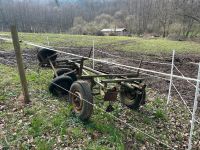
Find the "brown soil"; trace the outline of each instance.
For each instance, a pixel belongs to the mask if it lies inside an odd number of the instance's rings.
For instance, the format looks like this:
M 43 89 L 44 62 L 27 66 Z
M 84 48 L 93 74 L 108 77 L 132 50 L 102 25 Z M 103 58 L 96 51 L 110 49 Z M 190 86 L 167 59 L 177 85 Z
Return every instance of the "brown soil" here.
M 148 62 L 156 62 L 167 63 L 171 64 L 171 55 L 165 53 L 153 54 L 148 54 L 136 52 L 113 51 L 105 49 L 100 51 L 107 52 L 116 56 L 123 57 L 121 58 L 116 58 L 100 52 L 96 51 L 95 53 L 95 57 L 101 59 L 105 59 L 109 61 L 115 62 L 131 66 L 138 67 L 140 62 L 139 61 L 142 57 L 143 59 L 142 68 L 170 74 L 171 70 L 171 65 L 151 63 Z M 175 64 L 177 68 L 181 71 L 184 76 L 193 78 L 197 78 L 198 65 L 196 65 L 189 62 L 191 62 L 198 63 L 200 59 L 200 55 L 192 54 L 176 54 L 175 57 Z M 176 87 L 181 94 L 183 98 L 187 101 L 190 107 L 193 107 L 193 102 L 194 98 L 195 88 L 185 80 L 181 80 L 179 79 L 173 78 L 173 82 Z M 161 94 L 168 94 L 169 85 L 169 81 L 164 80 L 145 75 L 145 76 L 141 74 L 146 80 L 145 80 L 148 88 L 152 88 L 157 91 Z M 96 63 L 95 65 L 96 69 L 97 69 L 104 72 L 115 73 L 120 73 L 129 72 L 112 65 L 108 65 L 100 63 Z M 90 50 L 92 49 L 84 48 L 74 48 L 68 49 L 70 48 L 66 49 L 61 49 L 64 51 L 73 53 L 85 56 L 89 56 Z M 172 96 L 176 96 L 178 99 L 179 97 L 177 93 L 173 87 L 172 89 Z M 174 70 L 174 74 L 181 76 L 181 75 L 175 68 Z M 193 82 L 191 82 L 195 85 L 197 84 Z
M 138 67 L 140 58 L 143 58 L 142 68 L 166 73 L 170 73 L 171 69 L 170 65 L 151 63 L 148 62 L 154 62 L 171 63 L 171 55 L 163 53 L 155 54 L 148 54 L 136 52 L 113 51 L 105 49 L 101 49 L 101 51 L 109 53 L 123 58 L 118 58 L 112 57 L 104 53 L 97 51 L 95 53 L 95 57 L 98 58 L 131 66 Z M 182 72 L 184 76 L 188 77 L 197 78 L 197 74 L 198 66 L 194 64 L 188 62 L 194 62 L 198 63 L 200 59 L 200 55 L 192 54 L 175 54 L 175 64 L 181 72 Z M 187 81 L 173 78 L 173 82 L 181 94 L 183 98 L 187 101 L 189 106 L 192 107 L 194 98 L 195 88 L 188 83 Z M 169 87 L 169 82 L 162 79 L 154 78 L 155 77 L 140 75 L 145 78 L 145 81 L 147 85 L 147 88 L 151 88 L 157 91 L 161 94 L 167 94 Z M 26 49 L 23 51 L 23 55 L 26 67 L 31 67 L 37 65 L 37 58 L 36 56 L 38 49 Z M 14 52 L 8 52 L 0 51 L 0 64 L 12 65 L 12 66 L 16 65 L 15 55 Z M 100 63 L 96 63 L 95 66 L 96 69 L 104 72 L 115 73 L 121 73 L 128 72 L 130 71 L 125 71 L 112 65 L 108 65 Z M 90 48 L 70 48 L 64 49 L 60 49 L 60 50 L 77 54 L 88 57 L 91 50 Z M 178 95 L 172 87 L 172 96 L 176 96 L 178 99 Z M 180 75 L 180 73 L 175 69 L 173 74 Z M 64 58 L 63 53 L 60 57 Z M 196 84 L 195 81 L 191 83 Z M 7 62 L 6 60 L 11 61 Z

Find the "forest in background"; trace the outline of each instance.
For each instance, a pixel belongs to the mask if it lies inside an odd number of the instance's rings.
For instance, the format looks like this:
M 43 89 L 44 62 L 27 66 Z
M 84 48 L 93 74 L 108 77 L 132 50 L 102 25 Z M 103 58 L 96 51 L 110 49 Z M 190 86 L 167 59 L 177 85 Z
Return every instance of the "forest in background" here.
M 75 34 L 89 34 L 93 35 L 98 34 L 101 29 L 106 28 L 126 28 L 130 34 L 134 34 L 141 35 L 146 33 L 164 37 L 180 38 L 197 37 L 200 33 L 200 0 L 36 0 L 0 0 L 0 23 L 1 31 L 8 31 L 11 24 L 15 23 L 18 27 L 18 30 L 22 32 L 51 32 L 55 33 L 64 32 Z

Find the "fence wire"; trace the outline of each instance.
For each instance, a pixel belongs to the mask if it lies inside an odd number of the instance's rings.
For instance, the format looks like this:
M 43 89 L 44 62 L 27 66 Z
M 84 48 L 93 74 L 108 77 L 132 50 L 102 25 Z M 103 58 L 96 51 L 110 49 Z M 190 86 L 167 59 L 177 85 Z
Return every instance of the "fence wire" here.
M 53 49 L 48 47 L 49 46 L 42 46 L 35 44 L 31 42 L 25 41 L 23 41 L 25 44 L 30 45 L 41 48 L 47 48 L 50 50 L 60 53 L 76 57 L 83 58 L 87 58 L 88 60 L 92 60 L 94 61 L 117 66 L 118 68 L 129 69 L 133 69 L 142 71 L 152 73 L 161 75 L 169 77 L 171 77 L 171 76 L 175 78 L 187 80 L 192 86 L 197 87 L 192 83 L 190 81 L 200 82 L 200 80 L 198 79 L 191 78 L 189 77 L 185 77 L 178 68 L 174 65 L 174 66 L 176 69 L 181 75 L 181 76 L 176 75 L 172 75 L 165 73 L 152 70 L 148 70 L 148 69 L 141 68 L 125 65 L 118 63 L 110 62 L 103 60 L 86 57 L 71 53 L 65 52 L 58 50 Z M 109 113 L 108 113 L 110 116 L 123 123 L 130 127 L 130 128 L 135 130 L 144 134 L 150 138 L 162 144 L 171 149 L 175 149 L 174 148 L 167 144 L 157 139 L 153 136 L 152 136 L 129 124 L 113 115 Z M 188 110 L 190 113 L 191 115 L 191 112 L 187 105 L 185 101 L 182 97 L 180 93 L 177 89 L 173 83 L 172 84 L 173 86 L 186 106 Z M 100 108 L 94 104 L 90 104 L 92 105 L 96 108 L 101 110 L 102 111 L 107 113 L 106 111 L 101 108 Z M 12 42 L 12 40 L 7 38 L 4 38 L 0 37 L 0 39 L 10 42 Z M 64 88 L 62 89 L 71 94 L 74 94 Z M 59 85 L 54 84 L 56 83 L 50 82 L 53 84 L 59 87 Z M 89 103 L 87 100 L 83 99 L 84 101 Z M 169 79 L 163 78 L 164 80 L 168 80 Z M 156 77 L 155 75 L 151 75 L 149 76 L 153 76 Z M 193 121 L 197 122 L 200 123 L 196 120 Z M 158 77 L 158 75 L 157 78 L 161 78 L 163 77 Z M 193 116 L 194 116 L 193 112 L 192 115 Z M 110 54 L 108 55 L 113 55 L 111 54 Z M 112 57 L 117 57 L 115 56 L 114 56 Z M 149 74 L 147 74 L 145 75 L 149 75 Z M 153 61 L 152 63 L 154 63 Z M 61 86 L 60 88 L 62 88 Z M 192 118 L 194 119 L 194 117 Z
M 174 65 L 175 69 L 180 73 L 182 77 L 185 77 L 181 71 L 180 71 L 176 65 Z M 195 85 L 188 80 L 186 79 L 187 82 L 195 88 L 196 88 L 196 85 Z
M 89 57 L 79 55 L 75 54 L 62 51 L 53 49 L 48 47 L 49 46 L 41 46 L 37 44 L 31 43 L 33 42 L 23 41 L 25 44 L 33 46 L 40 48 L 48 48 L 50 50 L 60 53 L 72 56 L 81 58 L 85 58 L 89 60 L 93 60 L 97 62 L 100 62 L 106 64 L 115 65 L 119 67 L 124 67 L 126 68 L 138 70 L 138 69 L 142 71 L 151 73 L 158 74 L 169 77 L 171 77 L 171 74 L 169 74 L 165 73 L 152 70 L 151 70 L 137 67 L 125 65 L 119 63 L 109 62 L 104 60 L 98 59 L 93 59 Z M 188 77 L 184 77 L 176 75 L 173 75 L 174 78 L 183 79 L 193 81 L 197 81 L 195 82 L 199 81 L 200 83 L 200 80 Z M 6 40 L 12 42 L 12 40 L 10 39 L 4 38 L 0 38 L 1 39 Z
M 167 144 L 159 140 L 153 136 L 144 132 L 141 130 L 135 127 L 123 120 L 110 113 L 106 112 L 106 110 L 102 109 L 103 108 L 97 106 L 97 105 L 90 102 L 78 96 L 79 98 L 84 101 L 93 106 L 97 109 L 100 110 L 116 120 L 117 120 L 126 125 L 130 128 L 143 134 L 157 142 L 165 146 L 169 149 L 171 149 L 175 150 L 176 149 Z M 76 95 L 70 91 L 55 83 L 51 81 L 48 81 L 51 83 L 60 88 L 68 93 L 72 94 L 72 95 L 76 96 L 78 95 Z M 14 62 L 7 60 L 6 61 L 10 63 L 14 63 Z M 35 72 L 37 74 L 39 73 L 34 71 L 32 72 Z
M 96 49 L 94 50 L 107 55 L 110 56 L 117 58 L 124 59 L 131 61 L 134 61 L 139 62 L 142 60 L 133 59 L 125 57 L 123 57 L 111 54 L 107 52 L 101 51 L 103 50 Z M 154 64 L 166 65 L 170 65 L 172 64 L 160 62 L 144 61 L 141 62 L 147 63 Z
M 141 133 L 158 142 L 170 149 L 171 149 L 175 150 L 176 149 L 167 144 L 159 140 L 153 136 L 144 132 L 141 130 L 137 128 L 132 126 L 132 125 L 121 119 L 112 114 L 107 112 L 103 109 L 97 106 L 97 105 L 90 102 L 78 96 L 79 98 L 89 104 L 95 107 L 95 108 L 100 110 L 108 115 L 112 117 L 116 120 L 121 121 L 119 122 L 123 123 L 128 126 L 128 127 Z M 62 87 L 55 83 L 50 81 L 50 83 L 51 83 L 60 88 L 64 90 L 68 93 L 72 94 L 72 95 L 76 96 L 78 95 L 76 95 L 70 91 Z

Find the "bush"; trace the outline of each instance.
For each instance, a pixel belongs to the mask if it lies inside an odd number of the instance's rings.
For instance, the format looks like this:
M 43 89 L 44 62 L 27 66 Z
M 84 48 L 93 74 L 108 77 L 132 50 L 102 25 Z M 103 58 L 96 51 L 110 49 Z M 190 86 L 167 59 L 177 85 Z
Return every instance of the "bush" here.
M 170 24 L 169 33 L 170 34 L 178 35 L 178 37 L 181 33 L 182 27 L 182 25 L 178 23 L 175 23 L 171 25 Z
M 117 36 L 117 34 L 113 32 L 108 35 L 110 36 Z
M 180 33 L 182 33 L 182 25 L 179 23 L 174 23 L 170 25 L 168 39 L 178 41 L 182 41 L 186 40 L 184 36 Z
M 95 35 L 100 36 L 104 36 L 104 33 L 101 31 L 97 31 Z
M 85 31 L 84 30 L 83 35 L 87 35 L 89 34 Z
M 167 38 L 171 40 L 180 41 L 185 41 L 187 39 L 183 36 L 185 35 L 172 34 L 169 34 Z
M 70 32 L 73 34 L 81 34 L 86 33 L 85 28 L 84 30 L 84 26 L 78 25 L 75 26 L 70 29 Z

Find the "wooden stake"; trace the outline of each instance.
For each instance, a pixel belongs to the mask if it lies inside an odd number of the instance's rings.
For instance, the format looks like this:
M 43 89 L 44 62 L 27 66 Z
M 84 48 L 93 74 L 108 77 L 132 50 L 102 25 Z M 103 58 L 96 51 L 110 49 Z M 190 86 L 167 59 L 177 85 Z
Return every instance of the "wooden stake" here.
M 16 56 L 17 64 L 20 78 L 22 87 L 23 94 L 24 96 L 24 100 L 25 104 L 28 104 L 30 101 L 28 90 L 27 82 L 25 74 L 24 66 L 22 57 L 21 52 L 19 41 L 18 34 L 16 27 L 17 26 L 11 26 L 11 32 L 13 43 L 14 48 Z

